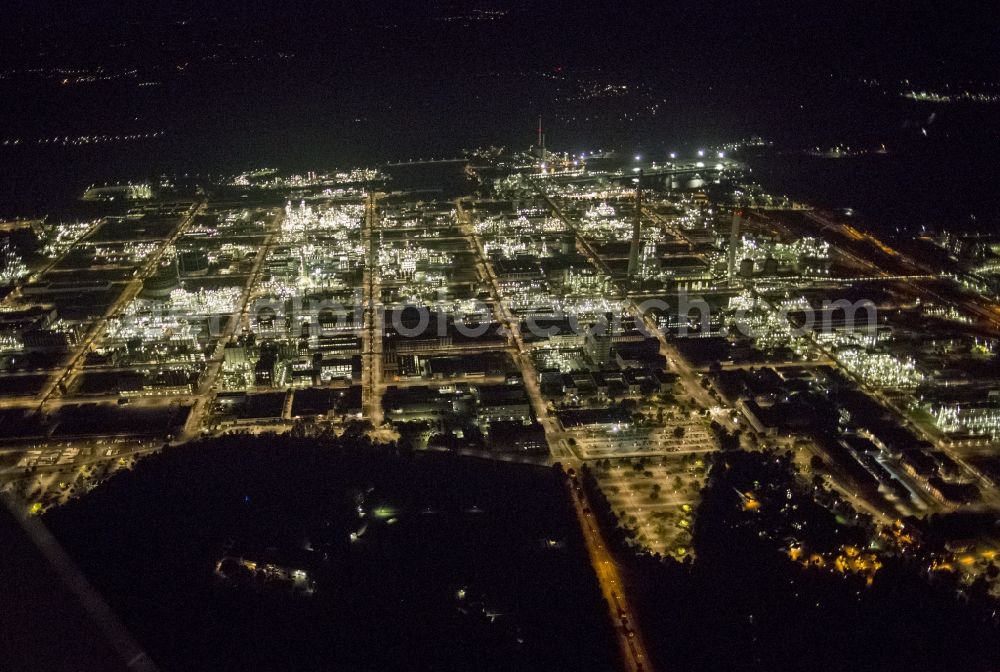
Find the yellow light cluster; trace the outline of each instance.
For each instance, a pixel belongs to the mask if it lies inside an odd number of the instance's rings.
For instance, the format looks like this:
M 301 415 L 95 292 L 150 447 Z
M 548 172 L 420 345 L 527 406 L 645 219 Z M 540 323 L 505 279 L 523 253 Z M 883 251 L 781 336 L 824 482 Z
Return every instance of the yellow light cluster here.
M 874 574 L 882 567 L 882 563 L 875 554 L 862 552 L 854 546 L 845 546 L 841 548 L 840 552 L 830 559 L 819 553 L 806 554 L 804 547 L 799 543 L 789 547 L 787 551 L 789 558 L 794 562 L 798 562 L 807 567 L 825 568 L 829 567 L 838 572 L 844 574 L 850 573 L 867 575 L 867 584 L 871 585 Z

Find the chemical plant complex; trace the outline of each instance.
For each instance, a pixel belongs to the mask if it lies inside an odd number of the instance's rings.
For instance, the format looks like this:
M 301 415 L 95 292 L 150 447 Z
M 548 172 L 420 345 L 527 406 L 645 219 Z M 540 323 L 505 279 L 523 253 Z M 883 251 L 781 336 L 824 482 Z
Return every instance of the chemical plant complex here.
M 1000 504 L 1000 387 L 997 241 L 940 234 L 891 245 L 843 217 L 764 192 L 725 146 L 683 157 L 481 151 L 459 160 L 290 176 L 263 170 L 211 181 L 94 187 L 85 196 L 92 219 L 4 222 L 0 278 L 8 287 L 0 312 L 0 477 L 37 512 L 66 501 L 149 453 L 205 436 L 241 432 L 324 436 L 358 431 L 420 451 L 451 451 L 498 460 L 555 463 L 589 474 L 638 549 L 682 559 L 691 553 L 690 531 L 712 453 L 740 447 L 786 451 L 832 509 L 843 506 L 872 520 L 871 532 L 889 552 L 913 541 L 899 520 L 939 512 L 976 511 Z M 1000 544 L 987 534 L 933 561 L 976 577 Z M 804 538 L 787 540 L 789 556 L 860 572 L 876 571 L 877 560 L 812 555 Z M 462 186 L 405 186 L 408 175 L 443 170 Z M 758 504 L 758 492 L 739 493 L 749 510 Z

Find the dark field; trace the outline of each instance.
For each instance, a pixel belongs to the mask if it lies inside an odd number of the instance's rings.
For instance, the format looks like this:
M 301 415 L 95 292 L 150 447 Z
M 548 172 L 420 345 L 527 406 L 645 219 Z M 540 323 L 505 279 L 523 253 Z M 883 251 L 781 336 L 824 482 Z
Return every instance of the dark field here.
M 545 469 L 453 459 L 443 456 L 393 456 L 349 439 L 338 447 L 299 440 L 236 437 L 172 450 L 147 460 L 90 496 L 50 515 L 46 521 L 162 670 L 276 670 L 614 670 L 610 625 L 555 471 Z M 223 555 L 305 571 L 316 592 L 308 596 L 278 581 L 218 579 L 213 570 Z

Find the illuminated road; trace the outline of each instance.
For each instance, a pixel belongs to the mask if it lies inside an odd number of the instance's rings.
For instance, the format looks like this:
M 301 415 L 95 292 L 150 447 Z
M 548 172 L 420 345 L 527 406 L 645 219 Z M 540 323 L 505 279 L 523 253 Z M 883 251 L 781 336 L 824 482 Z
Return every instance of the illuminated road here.
M 250 311 L 252 294 L 260 278 L 262 267 L 277 239 L 277 234 L 285 217 L 284 210 L 279 209 L 277 214 L 273 216 L 264 243 L 259 249 L 249 276 L 242 293 L 239 312 L 230 318 L 216 343 L 215 349 L 201 377 L 196 399 L 184 428 L 177 438 L 176 443 L 182 443 L 194 437 L 202 426 L 202 422 L 212 404 L 216 383 L 223 367 L 225 347 L 236 333 L 250 330 Z
M 362 237 L 365 250 L 365 260 L 362 283 L 364 311 L 362 377 L 362 407 L 374 427 L 380 427 L 384 421 L 384 414 L 382 406 L 382 353 L 384 326 L 384 308 L 381 303 L 381 294 L 380 273 L 377 267 L 377 252 L 372 233 L 379 225 L 378 199 L 380 194 L 371 193 L 366 200 L 362 229 Z
M 667 357 L 668 369 L 677 374 L 685 390 L 687 397 L 703 408 L 709 410 L 720 405 L 701 384 L 701 377 L 690 367 L 672 344 L 667 341 L 662 331 L 648 316 L 643 314 L 634 297 L 627 296 L 622 288 L 617 288 L 620 295 L 625 296 L 629 312 L 636 320 L 638 326 L 642 326 L 646 333 L 656 338 L 660 344 L 660 353 Z M 581 233 L 573 220 L 565 214 L 561 207 L 549 195 L 541 194 L 555 214 L 574 234 L 580 247 L 591 262 L 611 278 L 611 270 Z M 736 429 L 729 417 L 722 415 L 715 418 L 723 425 L 730 429 Z
M 618 567 L 605 542 L 584 491 L 577 486 L 576 476 L 568 483 L 569 493 L 580 525 L 591 562 L 600 585 L 603 596 L 608 605 L 610 618 L 614 624 L 624 667 L 631 672 L 647 672 L 652 669 L 643 638 L 635 613 L 627 599 L 625 590 Z
M 651 669 L 643 640 L 635 615 L 628 602 L 618 568 L 605 543 L 582 490 L 571 486 L 571 495 L 592 564 L 617 632 L 623 664 L 628 671 L 637 672 Z M 456 204 L 460 224 L 472 240 L 484 274 L 489 280 L 493 297 L 497 302 L 498 312 L 515 339 L 526 388 L 532 401 L 539 422 L 543 424 L 554 459 L 562 459 L 566 466 L 577 466 L 579 462 L 561 437 L 567 436 L 548 412 L 537 383 L 537 374 L 521 339 L 517 321 L 510 313 L 502 299 L 499 285 L 479 240 L 475 235 L 468 217 L 459 199 Z M 593 251 L 572 225 L 568 223 L 580 244 L 592 255 L 599 268 L 606 268 Z M 557 206 L 546 197 L 549 204 L 565 220 Z
M 491 296 L 494 302 L 497 317 L 503 325 L 514 342 L 516 349 L 513 356 L 522 374 L 524 387 L 530 399 L 535 416 L 544 429 L 549 442 L 550 452 L 555 460 L 568 459 L 575 457 L 569 450 L 565 441 L 560 438 L 561 430 L 557 421 L 550 415 L 540 390 L 537 372 L 525 346 L 519 327 L 520 322 L 510 311 L 500 289 L 498 281 L 480 240 L 476 235 L 469 216 L 463 206 L 462 199 L 457 199 L 455 203 L 458 224 L 459 228 L 469 241 L 476 256 L 480 276 L 488 281 Z

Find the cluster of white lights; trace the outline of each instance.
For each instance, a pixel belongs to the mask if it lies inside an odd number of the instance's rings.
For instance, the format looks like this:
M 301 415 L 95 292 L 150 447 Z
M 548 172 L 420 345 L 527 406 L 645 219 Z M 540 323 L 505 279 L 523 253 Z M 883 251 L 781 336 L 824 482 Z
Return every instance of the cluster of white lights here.
M 554 217 L 540 215 L 533 213 L 519 213 L 517 217 L 497 216 L 487 217 L 477 222 L 474 227 L 477 234 L 482 235 L 516 236 L 521 235 L 528 235 L 544 233 L 558 233 L 566 231 L 566 225 L 559 219 Z
M 770 257 L 780 261 L 793 262 L 798 262 L 805 258 L 830 259 L 830 247 L 828 242 L 811 237 L 803 237 L 790 244 L 774 241 L 757 239 L 749 236 L 743 236 L 739 242 L 736 255 L 736 259 L 752 259 L 756 261 L 763 260 Z
M 141 262 L 158 249 L 159 244 L 154 242 L 132 241 L 119 245 L 94 245 L 93 252 L 95 262 L 106 265 L 124 264 L 129 265 Z
M 859 348 L 849 348 L 837 352 L 837 359 L 846 369 L 859 378 L 866 384 L 882 388 L 897 389 L 916 388 L 925 378 L 912 358 L 895 356 L 888 353 L 874 352 Z
M 539 348 L 533 355 L 537 367 L 541 369 L 557 369 L 562 373 L 566 373 L 585 368 L 585 364 L 581 355 L 575 350 L 571 350 L 567 351 L 556 348 Z
M 293 299 L 301 294 L 297 279 L 290 281 L 286 278 L 272 277 L 259 283 L 254 292 L 254 297 L 265 297 L 274 298 L 283 301 Z
M 9 239 L 5 238 L 0 245 L 0 284 L 13 284 L 29 274 L 29 270 L 21 257 L 13 247 Z
M 407 243 L 404 247 L 393 247 L 383 246 L 378 249 L 376 268 L 381 278 L 413 277 L 418 268 L 425 269 L 450 267 L 453 262 L 453 256 L 443 252 L 432 250 L 422 246 Z
M 567 271 L 566 286 L 573 295 L 604 296 L 612 291 L 611 278 L 605 274 L 599 273 L 588 266 L 582 269 L 571 268 Z
M 976 433 L 988 433 L 994 435 L 1000 434 L 1000 406 L 979 404 L 964 405 L 956 403 L 954 404 L 938 404 L 931 407 L 930 412 L 937 427 L 941 430 L 948 433 L 964 431 Z
M 64 254 L 93 226 L 94 222 L 71 222 L 69 223 L 62 223 L 46 228 L 41 253 L 48 258 L 54 258 Z
M 553 307 L 561 313 L 583 319 L 598 319 L 609 313 L 618 314 L 624 311 L 626 303 L 622 300 L 600 297 L 568 297 L 561 299 L 553 300 Z
M 624 241 L 631 240 L 633 225 L 632 219 L 612 218 L 587 218 L 581 221 L 580 227 L 581 233 L 590 238 Z M 664 240 L 665 236 L 664 232 L 660 227 L 644 226 L 641 230 L 642 239 L 658 242 Z
M 588 209 L 585 213 L 584 217 L 590 219 L 615 217 L 616 212 L 615 208 L 606 202 L 601 202 L 601 203 Z
M 359 231 L 361 227 L 361 222 L 364 212 L 363 206 L 359 204 L 351 204 L 325 208 L 314 208 L 303 201 L 296 208 L 289 202 L 285 207 L 285 217 L 282 223 L 282 242 L 294 242 L 302 240 L 306 235 L 313 233 L 321 233 L 325 234 L 338 232 L 342 233 Z
M 555 299 L 551 296 L 547 282 L 541 279 L 529 281 L 513 281 L 500 283 L 501 294 L 511 310 L 518 313 L 531 312 L 552 312 Z
M 135 312 L 113 318 L 108 323 L 102 350 L 117 343 L 138 340 L 145 344 L 152 344 L 167 341 L 173 343 L 183 343 L 193 346 L 197 344 L 198 332 L 189 320 L 176 314 L 149 312 Z
M 238 175 L 232 179 L 231 184 L 238 186 L 253 186 L 277 189 L 312 186 L 343 184 L 351 184 L 358 185 L 380 179 L 380 172 L 374 169 L 356 168 L 349 171 L 343 171 L 319 174 L 311 171 L 304 175 L 297 174 L 286 177 L 277 175 L 275 171 L 268 169 L 262 169 L 251 171 Z
M 757 347 L 764 349 L 796 344 L 797 338 L 793 333 L 786 312 L 776 310 L 764 301 L 745 291 L 729 299 L 728 308 L 738 330 L 748 336 L 752 337 Z M 796 303 L 783 308 L 796 307 Z
M 238 287 L 226 287 L 214 289 L 200 289 L 194 293 L 178 287 L 171 291 L 168 300 L 136 299 L 125 308 L 124 315 L 128 317 L 148 313 L 183 316 L 187 318 L 223 315 L 234 313 L 239 307 L 242 289 Z
M 955 306 L 938 306 L 925 304 L 923 307 L 923 313 L 927 316 L 962 323 L 969 324 L 974 323 L 970 316 L 961 313 Z

